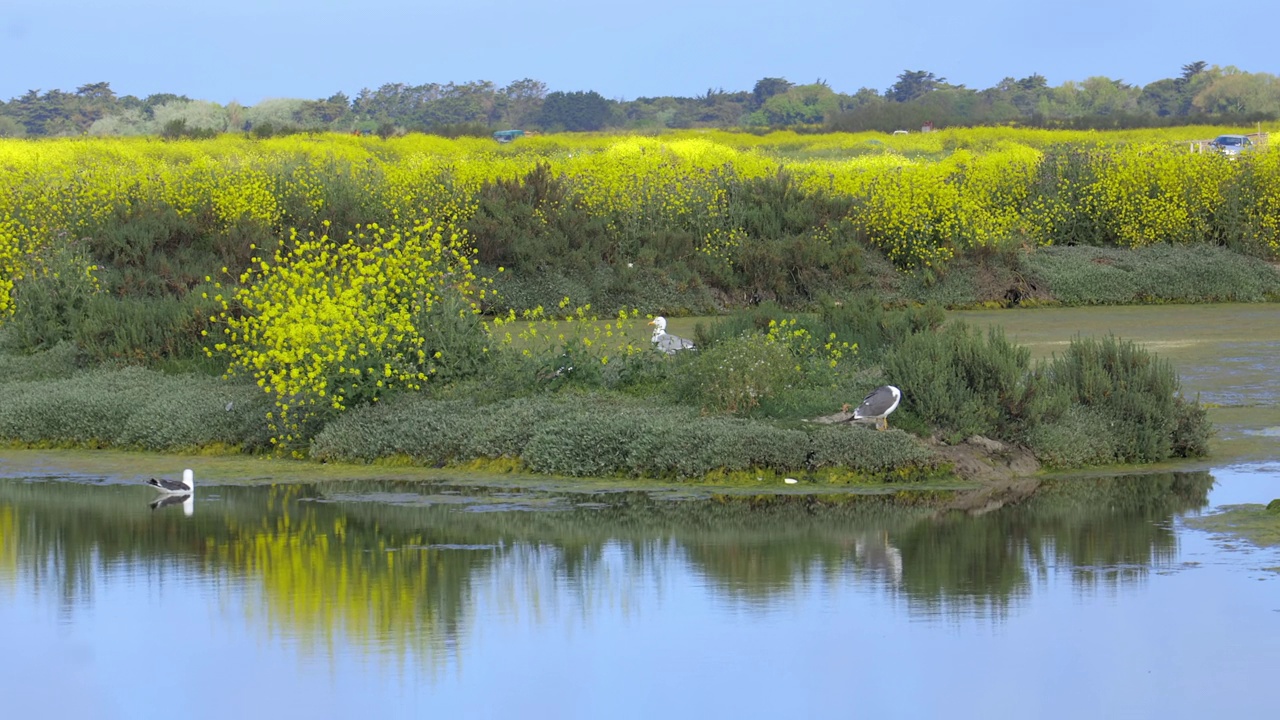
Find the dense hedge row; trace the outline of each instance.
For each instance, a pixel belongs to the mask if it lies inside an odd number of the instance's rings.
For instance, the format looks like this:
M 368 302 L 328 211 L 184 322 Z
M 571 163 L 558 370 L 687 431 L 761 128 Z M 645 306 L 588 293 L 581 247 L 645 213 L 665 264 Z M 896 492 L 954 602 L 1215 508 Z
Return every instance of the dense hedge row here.
M 863 427 L 813 425 L 788 428 L 769 422 L 700 415 L 696 409 L 648 402 L 615 395 L 552 395 L 481 405 L 465 401 L 440 401 L 410 396 L 350 413 L 328 425 L 312 442 L 312 455 L 322 460 L 369 461 L 382 457 L 405 456 L 417 463 L 431 465 L 481 458 L 514 458 L 536 472 L 577 476 L 626 475 L 667 478 L 702 477 L 712 473 L 764 469 L 786 474 L 841 468 L 867 476 L 884 477 L 930 466 L 932 454 L 917 440 L 899 430 L 882 433 Z
M 54 373 L 39 379 L 18 379 L 11 376 L 0 382 L 0 439 L 35 445 L 119 447 L 161 451 L 193 450 L 214 447 L 252 451 L 268 447 L 269 432 L 264 417 L 270 405 L 268 398 L 252 385 L 230 383 L 206 376 L 176 376 L 136 367 L 117 369 L 106 368 L 70 374 Z

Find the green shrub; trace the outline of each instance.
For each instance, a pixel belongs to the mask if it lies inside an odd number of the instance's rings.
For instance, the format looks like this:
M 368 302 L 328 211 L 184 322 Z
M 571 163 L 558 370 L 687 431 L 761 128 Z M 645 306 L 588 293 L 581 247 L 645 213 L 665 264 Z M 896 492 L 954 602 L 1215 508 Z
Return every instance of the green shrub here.
M 206 376 L 171 376 L 138 367 L 118 369 L 103 368 L 59 378 L 0 384 L 0 438 L 33 444 L 50 443 L 83 446 L 118 446 L 157 450 L 176 450 L 220 445 L 251 450 L 265 448 L 268 438 L 263 417 L 268 407 L 265 396 L 256 386 L 231 383 Z
M 0 405 L 0 438 L 29 443 L 49 442 L 75 445 L 106 446 L 112 443 L 142 400 L 149 398 L 163 376 L 137 367 L 124 370 L 97 370 L 76 375 L 71 378 L 7 384 Z
M 1077 405 L 1070 407 L 1059 417 L 1036 424 L 1027 431 L 1026 443 L 1040 461 L 1048 467 L 1071 468 L 1093 465 L 1103 465 L 1117 462 L 1118 450 L 1114 437 L 1109 431 L 1107 417 L 1101 410 Z
M 856 344 L 859 356 L 866 361 L 878 360 L 887 349 L 899 345 L 913 335 L 935 331 L 942 326 L 945 320 L 945 313 L 941 305 L 929 304 L 897 310 L 886 310 L 878 297 L 864 296 L 840 305 L 828 305 L 823 307 L 820 318 L 821 326 L 813 330 L 818 337 L 827 337 L 833 332 L 839 340 Z
M 692 408 L 654 404 L 616 395 L 567 395 L 525 397 L 488 404 L 451 400 L 443 401 L 408 395 L 352 411 L 328 425 L 311 443 L 312 457 L 323 460 L 368 462 L 382 457 L 405 456 L 428 465 L 481 457 L 520 459 L 533 471 L 560 475 L 604 477 L 622 475 L 664 478 L 700 477 L 716 471 L 766 470 L 793 472 L 840 466 L 871 473 L 929 463 L 930 453 L 924 446 L 903 432 L 874 433 L 861 428 L 817 426 L 801 429 L 780 427 L 774 423 L 722 417 L 702 417 Z
M 1024 377 L 1029 367 L 1030 351 L 1009 342 L 1000 328 L 993 328 L 985 335 L 957 321 L 938 332 L 911 334 L 886 354 L 883 363 L 887 381 L 905 390 L 898 413 L 941 429 L 953 440 L 977 434 L 1012 439 L 1024 411 Z
M 684 364 L 678 381 L 675 385 L 679 396 L 710 412 L 727 412 L 733 414 L 746 414 L 755 408 L 760 402 L 802 379 L 795 362 L 786 346 L 766 336 L 755 334 L 725 340 L 704 351 L 699 351 Z
M 1036 424 L 1058 425 L 1060 434 L 1083 433 L 1085 426 L 1092 426 L 1114 449 L 1115 460 L 1122 462 L 1158 462 L 1172 457 L 1202 455 L 1206 451 L 1210 427 L 1203 408 L 1180 397 L 1178 377 L 1171 364 L 1132 342 L 1108 337 L 1100 339 L 1074 339 L 1065 354 L 1038 368 L 1029 382 L 1045 395 L 1065 397 L 1068 407 L 1081 407 L 1089 411 L 1073 417 L 1067 412 L 1056 413 L 1049 405 Z M 1054 447 L 1056 443 L 1050 438 L 1039 437 L 1040 446 Z
M 1028 266 L 1055 300 L 1067 305 L 1096 305 L 1165 302 L 1256 302 L 1280 296 L 1280 273 L 1268 266 L 1226 249 L 1207 244 L 1173 246 L 1160 244 L 1138 249 L 1073 247 L 1043 248 L 1029 257 Z
M 48 349 L 28 354 L 0 354 L 0 388 L 9 383 L 70 377 L 78 371 L 78 352 L 71 342 L 61 342 Z M 0 341 L 0 346 L 7 344 Z
M 253 384 L 227 382 L 218 378 L 193 375 L 184 377 L 166 376 L 164 382 L 158 384 L 150 398 L 140 402 L 126 420 L 113 441 L 114 445 L 157 451 L 189 450 L 215 446 L 232 447 L 251 452 L 270 448 L 270 431 L 263 418 L 272 407 L 271 399 Z
M 25 353 L 46 350 L 74 338 L 77 325 L 91 300 L 98 291 L 100 285 L 94 276 L 94 264 L 82 243 L 58 238 L 34 256 L 32 268 L 13 286 L 13 315 L 3 320 L 4 332 L 0 337 L 9 349 Z
M 629 459 L 633 448 L 645 428 L 648 417 L 628 414 L 624 415 L 605 410 L 564 416 L 545 423 L 530 439 L 522 455 L 529 467 L 538 472 L 561 475 L 582 476 L 605 476 L 617 474 L 630 467 Z

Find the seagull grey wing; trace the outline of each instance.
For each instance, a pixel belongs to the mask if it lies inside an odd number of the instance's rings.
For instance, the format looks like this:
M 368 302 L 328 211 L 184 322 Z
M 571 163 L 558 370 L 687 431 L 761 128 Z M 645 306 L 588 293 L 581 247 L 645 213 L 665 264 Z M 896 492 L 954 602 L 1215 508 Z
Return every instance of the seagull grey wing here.
M 894 405 L 895 397 L 891 389 L 887 386 L 883 386 L 873 391 L 866 396 L 855 412 L 855 416 L 862 417 L 876 417 L 884 414 Z
M 181 493 L 190 492 L 192 488 L 184 482 L 165 479 L 159 479 L 151 478 L 146 483 L 158 489 L 172 493 Z
M 664 332 L 663 334 L 655 338 L 655 342 L 659 350 L 669 355 L 681 350 L 694 349 L 694 344 L 690 340 Z

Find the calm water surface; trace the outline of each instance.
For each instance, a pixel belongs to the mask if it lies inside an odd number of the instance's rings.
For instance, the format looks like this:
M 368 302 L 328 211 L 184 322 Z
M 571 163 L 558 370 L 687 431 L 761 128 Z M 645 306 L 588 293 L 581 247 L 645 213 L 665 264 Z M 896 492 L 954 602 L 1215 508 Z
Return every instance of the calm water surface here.
M 1003 505 L 967 502 L 965 493 L 942 490 L 854 496 L 735 496 L 683 501 L 664 493 L 571 493 L 515 488 L 470 488 L 451 483 L 348 481 L 246 486 L 211 480 L 198 488 L 189 516 L 182 505 L 150 509 L 155 493 L 125 474 L 33 472 L 0 465 L 0 717 L 84 718 L 617 717 L 1271 717 L 1280 649 L 1280 552 L 1186 527 L 1183 519 L 1230 504 L 1266 502 L 1280 495 L 1280 454 L 1266 429 L 1280 422 L 1275 406 L 1276 361 L 1262 337 L 1186 345 L 1178 366 L 1230 410 L 1244 461 L 1207 470 L 1030 481 L 1009 490 Z

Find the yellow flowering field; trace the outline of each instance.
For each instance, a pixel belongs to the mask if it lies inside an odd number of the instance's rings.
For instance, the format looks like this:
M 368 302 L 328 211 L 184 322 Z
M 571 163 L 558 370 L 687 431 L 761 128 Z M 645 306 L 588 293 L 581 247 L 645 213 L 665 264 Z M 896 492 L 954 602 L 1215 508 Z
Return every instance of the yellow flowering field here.
M 479 315 L 493 303 L 486 278 L 555 266 L 559 245 L 538 253 L 540 232 L 578 241 L 568 217 L 591 219 L 604 237 L 597 263 L 682 263 L 729 285 L 744 268 L 798 262 L 757 252 L 800 233 L 810 257 L 824 246 L 865 241 L 905 271 L 941 272 L 958 254 L 1068 242 L 1136 247 L 1159 243 L 1224 242 L 1245 237 L 1257 251 L 1280 256 L 1280 151 L 1267 148 L 1237 159 L 1191 150 L 1193 141 L 1215 136 L 1220 128 L 1189 127 L 1112 133 L 982 128 L 893 136 L 874 133 L 807 135 L 687 131 L 648 135 L 569 134 L 526 137 L 502 146 L 486 138 L 447 139 L 419 134 L 389 139 L 340 135 L 298 135 L 260 140 L 239 136 L 169 142 L 151 138 L 0 140 L 0 318 L 15 317 L 24 279 L 39 273 L 89 275 L 103 295 L 119 299 L 194 298 L 186 326 L 208 353 L 255 380 L 277 400 L 271 419 L 279 441 L 288 445 L 316 415 L 375 400 L 388 389 L 419 387 L 449 362 L 450 345 L 427 332 L 446 296 L 465 314 Z M 488 187 L 519 187 L 538 172 L 562 191 L 525 199 L 512 189 L 501 212 L 518 214 L 526 267 L 481 267 L 472 230 Z M 579 328 L 569 335 L 602 365 L 633 348 Z M 517 314 L 476 326 L 499 348 Z M 596 320 L 568 302 L 558 314 L 578 323 Z M 636 320 L 633 308 L 604 332 Z M 513 220 L 498 213 L 486 228 Z
M 753 240 L 728 221 L 726 209 L 733 183 L 771 177 L 784 170 L 801 179 L 805 190 L 855 197 L 864 209 L 856 219 L 874 243 L 904 269 L 936 264 L 963 250 L 1011 240 L 1047 242 L 1065 210 L 1083 214 L 1111 241 L 1126 246 L 1200 239 L 1242 165 L 1216 155 L 1189 153 L 1187 141 L 1214 135 L 1215 129 L 1191 127 L 1114 133 L 981 128 L 892 137 L 874 133 L 809 135 L 781 132 L 761 136 L 723 132 L 678 132 L 655 136 L 566 135 L 536 136 L 502 147 L 485 138 L 447 139 L 418 135 L 388 140 L 340 135 L 300 136 L 261 140 L 227 136 L 214 140 L 169 142 L 135 139 L 0 140 L 0 312 L 8 309 L 12 281 L 24 272 L 22 259 L 56 238 L 92 236 L 138 207 L 163 206 L 214 231 L 247 222 L 260 224 L 283 239 L 291 228 L 317 230 L 336 204 L 355 204 L 354 214 L 339 230 L 370 223 L 397 226 L 464 220 L 481 185 L 490 181 L 521 178 L 541 162 L 570 183 L 575 198 L 588 212 L 606 216 L 620 246 L 635 247 L 656 229 L 674 227 L 696 232 L 706 251 L 731 257 L 734 246 Z M 1090 155 L 1090 187 L 1072 190 L 1037 177 L 1044 153 L 1066 146 Z M 1274 224 L 1275 162 L 1273 152 L 1262 152 L 1249 166 L 1257 200 L 1250 212 L 1262 231 Z M 1070 198 L 1070 209 L 1053 206 L 1062 197 Z

